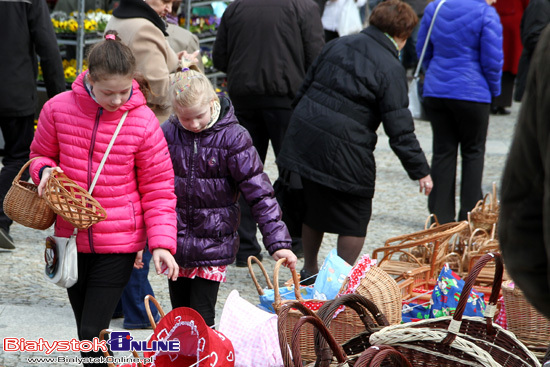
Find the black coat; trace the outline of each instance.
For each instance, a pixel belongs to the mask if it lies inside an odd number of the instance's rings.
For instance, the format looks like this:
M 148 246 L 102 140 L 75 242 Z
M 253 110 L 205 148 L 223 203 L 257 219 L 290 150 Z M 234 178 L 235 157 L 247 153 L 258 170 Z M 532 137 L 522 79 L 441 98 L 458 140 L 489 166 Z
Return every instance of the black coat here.
M 546 316 L 550 318 L 550 165 L 550 125 L 547 120 L 550 115 L 550 70 L 550 27 L 546 27 L 541 36 L 532 58 L 524 96 L 519 114 L 515 132 L 501 182 L 501 195 L 498 231 L 501 250 L 507 270 L 517 285 L 524 293 L 528 301 Z
M 524 12 L 521 23 L 521 37 L 523 48 L 518 67 L 518 72 L 516 78 L 516 87 L 514 93 L 514 101 L 521 101 L 525 88 L 531 58 L 543 29 L 550 23 L 550 0 L 531 0 Z
M 235 106 L 247 106 L 256 108 L 273 107 L 289 108 L 306 74 L 307 70 L 321 50 L 324 44 L 324 34 L 318 7 L 313 0 L 236 0 L 227 7 L 221 20 L 213 50 L 213 63 L 216 68 L 227 73 L 229 95 Z
M 0 44 L 0 116 L 29 116 L 35 113 L 37 99 L 36 82 L 38 70 L 36 53 L 39 55 L 47 92 L 50 98 L 66 89 L 60 53 L 47 5 L 45 0 L 15 0 L 11 1 L 0 1 L 0 30 L 2 34 L 2 40 Z
M 280 166 L 311 180 L 337 190 L 367 197 L 374 196 L 375 170 L 374 150 L 377 140 L 376 130 L 382 122 L 392 148 L 401 161 L 410 178 L 415 180 L 425 177 L 430 173 L 427 161 L 414 133 L 414 123 L 408 107 L 407 82 L 405 71 L 399 62 L 397 49 L 388 37 L 373 25 L 358 34 L 339 38 L 328 43 L 310 69 L 298 95 L 297 103 L 277 161 Z

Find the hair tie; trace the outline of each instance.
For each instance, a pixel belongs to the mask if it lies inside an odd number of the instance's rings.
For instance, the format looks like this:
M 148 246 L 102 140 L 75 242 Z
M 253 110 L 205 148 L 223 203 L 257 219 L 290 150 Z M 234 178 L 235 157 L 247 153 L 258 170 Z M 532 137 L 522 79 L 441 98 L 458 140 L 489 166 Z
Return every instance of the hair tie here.
M 116 36 L 113 34 L 106 34 L 105 37 L 106 40 L 116 40 Z

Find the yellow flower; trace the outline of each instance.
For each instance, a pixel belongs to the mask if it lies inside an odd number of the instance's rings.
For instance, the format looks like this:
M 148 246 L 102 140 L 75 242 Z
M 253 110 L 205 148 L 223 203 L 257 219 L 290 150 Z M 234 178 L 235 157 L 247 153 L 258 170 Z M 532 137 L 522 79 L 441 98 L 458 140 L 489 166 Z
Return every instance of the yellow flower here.
M 68 30 L 72 32 L 76 32 L 78 28 L 78 24 L 76 20 L 72 19 L 71 18 L 68 22 L 67 26 Z

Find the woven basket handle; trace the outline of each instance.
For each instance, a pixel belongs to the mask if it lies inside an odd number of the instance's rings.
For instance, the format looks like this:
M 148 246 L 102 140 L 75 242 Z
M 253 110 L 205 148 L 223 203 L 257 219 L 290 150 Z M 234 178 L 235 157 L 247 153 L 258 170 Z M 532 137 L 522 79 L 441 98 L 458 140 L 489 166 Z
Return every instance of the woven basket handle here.
M 346 294 L 332 300 L 322 305 L 317 314 L 324 324 L 329 328 L 335 313 L 340 306 L 347 306 L 353 309 L 358 315 L 364 325 L 367 332 L 374 332 L 373 328 L 377 326 L 388 326 L 389 322 L 383 313 L 379 309 L 374 302 L 363 296 L 356 294 Z M 315 331 L 314 333 L 316 352 L 318 365 L 324 367 L 328 365 L 332 359 L 332 349 L 320 338 L 319 333 Z M 375 317 L 376 323 L 374 323 L 367 310 Z
M 270 280 L 266 270 L 262 263 L 259 259 L 254 256 L 249 256 L 247 260 L 249 273 L 256 288 L 258 293 L 260 296 L 264 295 L 264 292 L 257 279 L 253 270 L 253 262 L 255 262 L 260 268 L 265 278 L 269 289 L 273 289 L 273 285 Z
M 440 224 L 435 213 L 431 213 L 427 218 L 425 222 L 424 228 L 425 230 L 439 226 Z M 434 222 L 430 225 L 430 221 L 433 217 Z
M 394 348 L 385 344 L 380 346 L 372 346 L 365 350 L 360 356 L 355 363 L 353 367 L 378 367 L 382 365 L 382 362 L 388 359 L 391 361 L 393 366 L 402 367 L 412 367 L 411 363 L 407 359 L 404 355 Z M 386 366 L 388 364 L 383 364 Z
M 288 343 L 286 332 L 287 329 L 286 324 L 287 324 L 288 312 L 292 309 L 296 309 L 306 316 L 312 316 L 317 317 L 314 312 L 309 309 L 298 301 L 292 300 L 288 300 L 283 302 L 283 303 L 279 309 L 277 322 L 278 330 L 279 344 L 281 351 L 283 361 L 285 367 L 289 367 L 292 366 L 292 359 L 289 352 L 290 350 Z
M 22 175 L 27 168 L 28 168 L 32 161 L 33 161 L 39 158 L 43 158 L 39 156 L 40 157 L 36 157 L 29 160 L 24 164 L 14 179 L 12 183 L 15 184 L 17 184 L 20 180 Z
M 293 330 L 291 342 L 292 353 L 295 367 L 303 367 L 300 351 L 300 340 L 299 335 L 301 327 L 306 323 L 312 324 L 315 330 L 319 332 L 328 343 L 334 355 L 339 363 L 344 363 L 347 361 L 347 357 L 342 348 L 334 338 L 328 329 L 318 316 L 302 316 L 296 323 Z
M 150 307 L 150 302 L 154 303 L 161 316 L 161 318 L 165 316 L 165 313 L 160 305 L 156 299 L 151 295 L 146 295 L 144 299 L 145 308 L 151 325 L 154 330 L 156 327 L 156 323 L 152 314 Z
M 445 339 L 442 342 L 449 345 L 455 338 L 460 328 L 463 314 L 466 307 L 469 296 L 476 280 L 483 267 L 490 261 L 494 259 L 496 263 L 494 280 L 489 303 L 486 308 L 485 313 L 488 334 L 491 335 L 495 333 L 492 323 L 501 287 L 504 269 L 502 259 L 500 254 L 495 252 L 486 254 L 481 257 L 472 268 L 465 280 L 465 284 L 461 293 L 459 301 L 452 320 L 449 326 L 449 333 Z
M 104 341 L 105 339 L 105 335 L 110 334 L 112 330 L 110 329 L 104 329 L 100 331 L 99 337 L 100 341 Z M 140 359 L 139 354 L 134 350 L 132 350 L 132 354 L 135 359 L 138 360 Z M 108 351 L 107 350 L 103 350 L 103 354 L 106 358 L 110 356 Z M 112 363 L 107 363 L 107 367 L 116 367 L 116 365 Z M 137 362 L 137 366 L 139 367 L 143 367 L 143 365 L 141 362 Z
M 274 267 L 273 290 L 274 288 L 274 302 L 273 306 L 276 311 L 281 305 L 281 298 L 279 288 L 279 271 L 281 266 L 286 260 L 286 258 L 282 258 L 277 261 Z M 304 300 L 300 293 L 300 287 L 298 275 L 295 270 L 291 270 L 294 287 L 295 299 L 301 302 L 304 302 Z

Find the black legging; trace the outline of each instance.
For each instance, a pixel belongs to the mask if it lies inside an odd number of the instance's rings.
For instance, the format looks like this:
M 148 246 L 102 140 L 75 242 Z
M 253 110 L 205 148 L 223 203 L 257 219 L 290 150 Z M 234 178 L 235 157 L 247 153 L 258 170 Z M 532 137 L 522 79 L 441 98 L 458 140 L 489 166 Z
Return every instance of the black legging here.
M 93 340 L 93 338 L 98 337 L 101 330 L 108 328 L 114 311 L 125 286 L 129 280 L 136 254 L 88 254 L 78 253 L 78 282 L 72 287 L 67 290 L 76 321 L 79 340 Z M 101 351 L 96 352 L 81 352 L 82 357 L 99 357 L 104 355 Z M 85 364 L 83 366 L 107 366 L 107 364 Z
M 180 277 L 175 281 L 168 281 L 171 304 L 172 308 L 183 307 L 190 307 L 199 313 L 203 318 L 208 326 L 215 326 L 215 307 L 220 283 L 218 282 L 196 277 L 193 279 L 184 277 Z
M 456 220 L 455 195 L 458 147 L 460 147 L 462 162 L 462 172 L 460 192 L 460 207 L 458 215 L 458 221 L 467 220 L 467 213 L 473 209 L 476 204 L 483 197 L 481 188 L 484 163 L 485 148 L 489 119 L 490 104 L 450 99 L 426 97 L 424 101 L 427 116 L 431 123 L 433 134 L 433 152 L 431 172 L 434 187 L 429 196 L 428 205 L 430 213 L 435 213 L 440 223 L 448 223 Z

